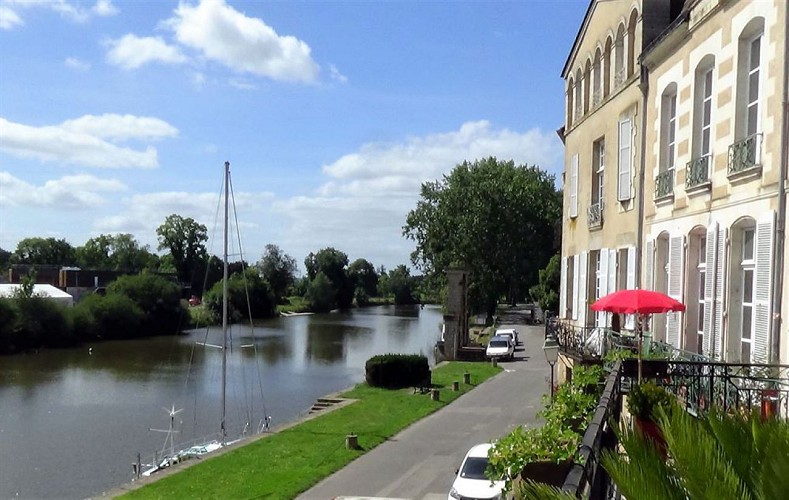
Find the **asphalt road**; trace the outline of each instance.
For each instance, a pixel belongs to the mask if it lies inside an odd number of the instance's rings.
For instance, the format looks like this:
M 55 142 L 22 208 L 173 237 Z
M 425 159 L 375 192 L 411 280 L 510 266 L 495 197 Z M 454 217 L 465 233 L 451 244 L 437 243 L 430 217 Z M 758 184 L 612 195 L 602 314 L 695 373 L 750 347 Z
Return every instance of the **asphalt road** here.
M 341 497 L 359 498 L 446 499 L 455 476 L 454 472 L 470 447 L 476 444 L 490 441 L 510 432 L 516 425 L 533 424 L 536 420 L 536 414 L 542 407 L 541 398 L 549 389 L 549 369 L 542 350 L 544 331 L 543 326 L 528 326 L 511 322 L 500 327 L 514 327 L 519 330 L 521 343 L 518 347 L 515 361 L 499 363 L 505 371 L 484 382 L 446 407 L 411 426 L 318 484 L 298 497 L 303 500 L 325 500 Z M 517 321 L 517 316 L 509 315 L 503 321 Z

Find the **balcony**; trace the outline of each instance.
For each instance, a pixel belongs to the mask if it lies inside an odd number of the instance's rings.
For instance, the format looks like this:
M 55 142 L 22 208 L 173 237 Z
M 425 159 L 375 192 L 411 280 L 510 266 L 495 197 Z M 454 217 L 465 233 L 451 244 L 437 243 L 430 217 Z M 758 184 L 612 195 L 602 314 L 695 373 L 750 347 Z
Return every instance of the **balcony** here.
M 672 168 L 658 174 L 655 179 L 655 191 L 654 200 L 659 201 L 669 199 L 673 199 L 674 189 L 674 169 Z
M 760 173 L 761 161 L 761 150 L 762 134 L 754 134 L 742 140 L 729 146 L 728 157 L 728 173 L 729 177 L 739 177 L 740 174 L 756 173 Z
M 709 189 L 711 184 L 710 175 L 711 155 L 707 154 L 693 159 L 686 164 L 686 180 L 685 187 L 687 192 L 694 192 Z
M 601 229 L 603 222 L 603 201 L 599 201 L 599 202 L 592 204 L 588 209 L 587 217 L 588 225 L 589 229 Z
M 661 368 L 651 374 L 644 370 L 643 379 L 653 381 L 674 396 L 679 406 L 691 415 L 699 417 L 714 409 L 722 414 L 748 415 L 753 411 L 763 421 L 770 418 L 784 419 L 789 413 L 789 365 L 753 365 L 716 362 L 699 355 L 679 350 L 659 342 L 652 342 L 642 364 Z M 637 380 L 637 360 L 632 357 L 613 362 L 605 362 L 603 358 L 607 349 L 638 351 L 636 337 L 601 328 L 579 328 L 561 320 L 549 319 L 546 323 L 546 334 L 557 338 L 561 354 L 574 359 L 575 364 L 603 363 L 608 372 L 603 393 L 573 459 L 574 464 L 565 478 L 561 490 L 577 498 L 590 499 L 621 498 L 618 488 L 601 464 L 601 457 L 605 451 L 622 451 L 616 429 L 630 419 L 623 405 L 625 397 Z

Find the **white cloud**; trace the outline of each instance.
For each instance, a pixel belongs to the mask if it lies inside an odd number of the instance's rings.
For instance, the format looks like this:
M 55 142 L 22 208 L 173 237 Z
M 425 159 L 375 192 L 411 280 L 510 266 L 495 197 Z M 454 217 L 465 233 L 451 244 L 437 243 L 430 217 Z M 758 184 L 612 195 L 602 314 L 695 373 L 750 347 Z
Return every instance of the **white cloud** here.
M 0 29 L 9 30 L 15 26 L 24 24 L 22 20 L 16 12 L 9 7 L 4 5 L 0 5 Z
M 267 77 L 273 80 L 311 82 L 317 78 L 319 67 L 310 56 L 311 50 L 306 43 L 292 36 L 280 36 L 260 19 L 247 16 L 228 5 L 222 0 L 203 0 L 195 5 L 182 2 L 175 11 L 175 16 L 165 22 L 173 31 L 178 42 L 199 51 L 207 59 L 221 63 L 236 71 Z
M 40 207 L 71 210 L 84 209 L 92 210 L 107 203 L 101 193 L 122 191 L 126 189 L 125 185 L 119 181 L 102 179 L 89 175 L 81 175 L 65 176 L 59 179 L 47 181 L 43 186 L 35 186 L 13 176 L 8 172 L 0 172 L 0 206 L 23 206 L 27 208 Z
M 158 166 L 158 158 L 156 149 L 150 146 L 142 150 L 119 146 L 111 142 L 132 139 L 150 139 L 177 135 L 177 130 L 165 122 L 154 118 L 114 115 L 97 116 L 87 115 L 77 119 L 67 121 L 59 125 L 36 127 L 16 123 L 0 118 L 0 150 L 18 158 L 34 158 L 41 161 L 101 168 L 154 168 Z
M 186 62 L 187 58 L 183 55 L 178 47 L 168 45 L 161 37 L 139 37 L 133 34 L 126 34 L 122 38 L 109 41 L 110 49 L 107 54 L 107 61 L 112 64 L 128 70 L 138 68 L 143 65 L 152 62 L 159 62 L 167 64 L 178 64 Z
M 79 71 L 86 71 L 92 68 L 90 64 L 81 60 L 77 58 L 71 57 L 67 57 L 63 64 L 70 68 Z
M 257 88 L 254 84 L 242 79 L 229 79 L 229 84 L 233 87 L 242 90 L 253 90 Z
M 69 2 L 65 0 L 2 0 L 0 7 L 0 28 L 5 29 L 10 29 L 14 26 L 24 24 L 18 12 L 25 8 L 43 8 L 51 10 L 58 13 L 63 17 L 75 22 L 81 23 L 86 22 L 94 16 L 99 16 L 104 17 L 114 15 L 118 13 L 118 9 L 112 4 L 111 0 L 98 0 L 95 5 L 90 8 L 86 8 L 81 5 Z
M 331 79 L 337 81 L 341 83 L 347 83 L 348 78 L 344 75 L 337 69 L 335 65 L 331 64 L 329 67 Z

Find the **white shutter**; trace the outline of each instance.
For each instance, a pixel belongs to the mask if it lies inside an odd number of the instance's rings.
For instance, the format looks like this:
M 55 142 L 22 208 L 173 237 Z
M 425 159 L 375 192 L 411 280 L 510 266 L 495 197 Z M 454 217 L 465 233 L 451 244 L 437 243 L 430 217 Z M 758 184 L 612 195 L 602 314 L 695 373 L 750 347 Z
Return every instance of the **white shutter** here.
M 755 311 L 751 363 L 769 363 L 769 353 L 771 326 L 771 290 L 774 217 L 774 212 L 770 211 L 769 216 L 757 222 L 755 245 L 755 284 L 754 288 L 755 294 L 754 307 Z
M 717 254 L 715 260 L 714 317 L 714 351 L 717 359 L 725 360 L 724 343 L 724 315 L 726 284 L 726 246 L 727 228 L 719 228 L 717 236 L 716 249 Z
M 608 286 L 607 290 L 608 294 L 615 292 L 617 289 L 617 253 L 618 253 L 616 249 L 611 249 L 609 252 L 608 277 Z M 606 325 L 611 324 L 612 317 L 612 313 L 606 313 Z
M 668 295 L 676 300 L 682 302 L 682 288 L 684 245 L 684 236 L 670 237 L 669 244 L 668 279 Z M 682 320 L 681 312 L 671 312 L 667 313 L 666 324 L 666 336 L 667 342 L 677 348 L 681 348 L 680 339 L 680 335 Z
M 577 255 L 573 257 L 573 294 L 572 317 L 573 321 L 578 319 L 579 303 L 579 256 Z
M 558 314 L 559 318 L 566 319 L 567 283 L 567 257 L 561 257 L 560 264 L 560 294 L 559 301 L 560 301 Z
M 578 214 L 578 181 L 579 159 L 579 154 L 574 154 L 571 159 L 570 172 L 569 200 L 570 204 L 569 209 L 569 216 L 574 219 Z
M 717 252 L 716 240 L 718 223 L 712 223 L 707 231 L 706 244 L 706 264 L 704 292 L 704 307 L 703 328 L 702 353 L 706 356 L 715 357 L 720 355 L 719 351 L 713 353 L 712 350 L 715 345 L 713 338 L 715 334 L 713 310 L 714 302 L 714 292 Z
M 654 262 L 654 244 L 653 240 L 647 240 L 645 247 L 645 252 L 642 258 L 646 264 L 645 269 L 646 275 L 644 289 L 651 290 L 651 285 Z M 636 247 L 628 247 L 628 268 L 627 289 L 636 289 Z M 625 328 L 631 330 L 635 330 L 635 315 L 630 314 L 625 316 Z
M 635 289 L 636 285 L 636 250 L 635 246 L 631 246 L 627 248 L 627 274 L 625 288 L 628 289 Z
M 584 327 L 586 326 L 586 322 L 588 307 L 587 298 L 588 282 L 587 278 L 588 258 L 588 254 L 586 251 L 582 251 L 580 255 L 579 264 L 579 274 L 578 315 L 578 322 L 580 326 Z
M 608 294 L 609 253 L 609 249 L 604 248 L 599 251 L 598 257 L 599 259 L 599 274 L 597 277 L 599 289 L 599 296 L 596 298 L 602 298 Z M 596 322 L 595 326 L 600 327 L 605 327 L 607 324 L 607 313 L 603 312 L 596 312 Z
M 618 201 L 625 201 L 631 199 L 632 183 L 631 165 L 632 161 L 631 144 L 631 119 L 627 118 L 619 121 L 619 128 L 618 183 Z
M 654 259 L 654 240 L 647 240 L 645 246 L 645 251 L 643 257 L 645 273 L 642 289 L 653 290 Z

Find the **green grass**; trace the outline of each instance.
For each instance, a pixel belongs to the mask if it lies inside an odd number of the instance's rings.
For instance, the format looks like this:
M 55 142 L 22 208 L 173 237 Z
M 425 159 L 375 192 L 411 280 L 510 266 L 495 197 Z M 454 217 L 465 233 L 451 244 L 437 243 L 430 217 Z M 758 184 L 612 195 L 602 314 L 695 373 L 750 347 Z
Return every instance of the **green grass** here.
M 276 309 L 277 313 L 283 313 L 281 312 L 291 313 L 295 313 L 310 312 L 309 304 L 306 298 L 299 296 L 291 296 L 287 297 L 289 304 L 277 304 Z
M 440 389 L 440 401 L 432 401 L 430 394 L 413 394 L 411 389 L 394 390 L 376 389 L 362 383 L 342 396 L 359 400 L 357 402 L 318 417 L 203 462 L 126 494 L 121 498 L 136 499 L 184 498 L 292 498 L 418 420 L 438 410 L 501 370 L 486 363 L 450 362 L 433 370 L 432 383 Z M 359 450 L 345 449 L 345 436 L 351 433 L 358 435 Z M 471 373 L 471 385 L 462 384 L 464 372 Z M 460 381 L 460 391 L 454 392 L 451 387 L 453 381 Z

